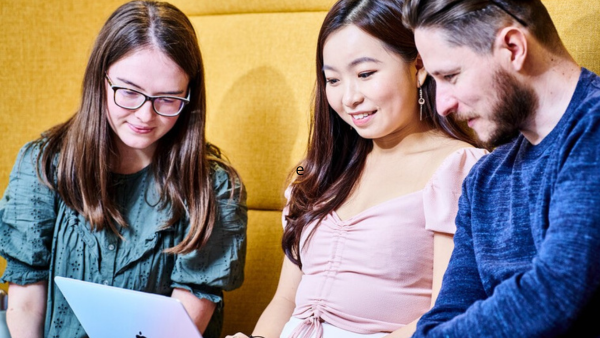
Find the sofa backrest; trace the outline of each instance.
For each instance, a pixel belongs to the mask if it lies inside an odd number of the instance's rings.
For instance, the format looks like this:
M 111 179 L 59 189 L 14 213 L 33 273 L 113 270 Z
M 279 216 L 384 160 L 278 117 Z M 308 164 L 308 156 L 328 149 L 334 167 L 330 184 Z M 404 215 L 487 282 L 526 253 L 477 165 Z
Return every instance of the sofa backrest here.
M 224 335 L 239 331 L 250 332 L 275 291 L 283 255 L 280 248 L 281 227 L 281 213 L 286 176 L 303 156 L 307 140 L 311 98 L 315 77 L 314 60 L 317 34 L 326 12 L 335 0 L 173 0 L 172 3 L 188 14 L 197 31 L 205 65 L 208 101 L 208 139 L 220 147 L 240 172 L 248 190 L 249 219 L 246 281 L 240 289 L 226 293 Z M 0 24 L 0 145 L 0 190 L 4 190 L 18 150 L 22 145 L 53 125 L 68 118 L 77 108 L 82 77 L 94 38 L 108 15 L 124 0 L 82 1 L 45 0 L 2 0 Z M 600 74 L 600 2 L 585 0 L 544 0 L 565 44 L 581 65 Z M 0 272 L 6 263 L 0 258 Z

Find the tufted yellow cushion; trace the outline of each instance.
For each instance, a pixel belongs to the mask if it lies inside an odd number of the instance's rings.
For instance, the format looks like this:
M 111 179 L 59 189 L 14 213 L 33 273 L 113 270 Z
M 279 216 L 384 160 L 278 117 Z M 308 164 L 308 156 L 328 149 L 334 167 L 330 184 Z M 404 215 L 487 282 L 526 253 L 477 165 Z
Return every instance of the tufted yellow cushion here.
M 310 111 L 310 99 L 314 81 L 314 53 L 319 26 L 323 19 L 324 13 L 278 13 L 193 17 L 192 21 L 198 33 L 205 63 L 208 98 L 208 138 L 222 148 L 240 172 L 248 190 L 248 206 L 253 209 L 281 210 L 283 185 L 287 174 L 302 157 L 308 136 L 308 122 Z
M 192 21 L 198 34 L 205 64 L 208 101 L 208 138 L 221 147 L 241 174 L 248 190 L 249 221 L 248 228 L 248 249 L 245 282 L 241 289 L 225 294 L 225 321 L 223 333 L 251 332 L 263 309 L 267 305 L 275 291 L 283 256 L 279 245 L 282 232 L 281 217 L 284 185 L 286 177 L 303 155 L 308 137 L 308 120 L 310 112 L 310 101 L 314 80 L 314 56 L 318 31 L 326 12 L 286 13 L 258 13 L 226 15 L 192 16 Z
M 219 1 L 177 0 L 170 1 L 183 11 L 190 16 L 209 15 L 232 14 L 262 13 L 301 12 L 328 11 L 331 6 L 335 3 L 335 0 L 239 0 Z
M 566 1 L 558 0 L 547 0 L 542 2 L 544 2 L 558 30 L 562 40 L 568 50 L 579 64 L 593 71 L 597 74 L 600 74 L 600 1 L 578 0 L 570 0 Z

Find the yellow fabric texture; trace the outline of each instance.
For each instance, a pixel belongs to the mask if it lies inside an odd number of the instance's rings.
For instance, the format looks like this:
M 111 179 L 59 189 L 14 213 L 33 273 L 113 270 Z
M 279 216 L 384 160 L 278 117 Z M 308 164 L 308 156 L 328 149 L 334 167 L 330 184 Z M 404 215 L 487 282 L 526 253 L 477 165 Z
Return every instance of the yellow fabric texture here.
M 188 14 L 197 31 L 205 63 L 208 104 L 208 139 L 220 147 L 239 171 L 248 189 L 249 218 L 246 280 L 242 288 L 225 294 L 225 323 L 223 335 L 239 331 L 251 332 L 261 312 L 274 294 L 283 257 L 280 245 L 282 231 L 281 214 L 286 177 L 303 155 L 308 135 L 311 95 L 315 79 L 314 58 L 317 34 L 325 13 L 334 0 L 174 0 L 174 4 Z M 83 1 L 69 2 L 58 0 L 1 0 L 0 28 L 0 131 L 0 190 L 4 191 L 18 150 L 24 143 L 35 138 L 44 130 L 67 119 L 78 107 L 82 77 L 94 38 L 108 16 L 123 0 Z M 600 2 L 581 0 L 545 0 L 546 4 L 568 49 L 581 65 L 600 74 Z M 6 264 L 0 258 L 0 272 Z
M 570 0 L 566 1 L 556 0 L 541 0 L 546 6 L 555 24 L 565 46 L 570 53 L 580 65 L 589 69 L 600 75 L 600 1 L 578 0 Z
M 326 12 L 336 2 L 333 0 L 247 0 L 211 1 L 205 0 L 201 1 L 195 0 L 175 0 L 171 2 L 183 11 L 190 16 L 228 14 L 266 13 L 297 12 L 309 12 L 322 11 Z

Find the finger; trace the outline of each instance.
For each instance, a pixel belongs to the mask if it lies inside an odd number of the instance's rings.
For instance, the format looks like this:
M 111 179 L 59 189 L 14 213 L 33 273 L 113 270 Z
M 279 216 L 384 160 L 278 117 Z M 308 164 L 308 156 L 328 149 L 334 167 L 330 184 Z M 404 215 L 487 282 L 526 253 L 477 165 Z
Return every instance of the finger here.
M 224 338 L 246 338 L 248 337 L 244 334 L 240 332 L 237 333 L 233 335 L 229 335 Z

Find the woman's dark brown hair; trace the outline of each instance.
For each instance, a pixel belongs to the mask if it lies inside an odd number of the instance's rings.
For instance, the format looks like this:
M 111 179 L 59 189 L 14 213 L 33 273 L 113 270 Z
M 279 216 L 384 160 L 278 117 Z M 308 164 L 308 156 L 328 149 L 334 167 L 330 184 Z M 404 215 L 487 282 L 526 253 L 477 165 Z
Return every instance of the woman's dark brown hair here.
M 388 49 L 398 55 L 407 63 L 414 62 L 418 55 L 412 32 L 403 25 L 401 13 L 402 0 L 341 0 L 334 4 L 324 20 L 318 38 L 316 61 L 317 80 L 314 96 L 314 110 L 311 122 L 307 155 L 301 163 L 304 168 L 304 175 L 295 177 L 291 185 L 291 194 L 288 204 L 289 211 L 286 217 L 287 223 L 282 240 L 282 246 L 287 257 L 301 268 L 300 251 L 300 236 L 305 227 L 314 222 L 319 222 L 327 215 L 338 208 L 348 197 L 362 172 L 367 155 L 372 149 L 372 140 L 362 138 L 343 121 L 327 102 L 325 77 L 323 73 L 323 50 L 325 42 L 332 33 L 347 25 L 355 25 L 367 33 L 383 42 Z M 463 126 L 457 123 L 450 117 L 442 117 L 435 112 L 435 84 L 429 77 L 422 85 L 424 98 L 426 102 L 423 111 L 423 122 L 453 138 L 474 144 L 476 143 Z
M 232 183 L 239 179 L 235 170 L 222 160 L 218 148 L 205 142 L 206 105 L 203 63 L 195 32 L 189 20 L 180 10 L 165 2 L 143 1 L 133 1 L 120 6 L 109 18 L 98 35 L 84 74 L 81 105 L 76 114 L 67 121 L 47 131 L 34 144 L 42 149 L 38 158 L 40 178 L 58 193 L 66 205 L 85 216 L 93 230 L 109 229 L 118 235 L 117 225 L 127 226 L 126 221 L 115 202 L 111 169 L 119 159 L 114 133 L 107 122 L 107 101 L 105 75 L 111 65 L 131 53 L 146 47 L 159 49 L 180 66 L 189 78 L 190 102 L 184 109 L 172 129 L 158 141 L 153 157 L 151 167 L 160 196 L 159 207 L 172 209 L 171 218 L 162 226 L 167 228 L 184 218 L 189 217 L 191 229 L 181 243 L 165 251 L 172 253 L 187 253 L 199 248 L 209 239 L 216 217 L 216 204 L 211 182 L 211 163 L 217 163 L 228 171 Z

